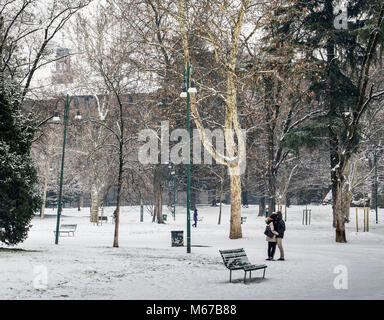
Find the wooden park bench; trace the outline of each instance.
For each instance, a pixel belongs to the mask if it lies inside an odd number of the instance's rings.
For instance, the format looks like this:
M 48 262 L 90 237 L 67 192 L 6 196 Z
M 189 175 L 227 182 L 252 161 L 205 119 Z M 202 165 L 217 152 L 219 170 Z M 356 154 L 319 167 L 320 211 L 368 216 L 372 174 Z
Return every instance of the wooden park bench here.
M 98 220 L 100 221 L 104 221 L 108 222 L 108 217 L 106 216 L 98 216 Z
M 62 224 L 64 225 L 60 225 L 59 232 L 59 237 L 61 233 L 67 233 L 67 234 L 69 237 L 71 233 L 74 238 L 74 232 L 76 231 L 77 225 L 78 224 Z M 57 230 L 53 231 L 56 236 L 56 231 Z
M 245 284 L 247 271 L 249 271 L 251 280 L 251 271 L 256 270 L 263 269 L 263 278 L 265 278 L 265 270 L 268 266 L 264 264 L 260 265 L 255 265 L 250 263 L 246 254 L 243 248 L 238 249 L 226 250 L 219 250 L 225 265 L 230 271 L 230 283 L 231 281 L 232 270 L 244 270 L 244 282 Z

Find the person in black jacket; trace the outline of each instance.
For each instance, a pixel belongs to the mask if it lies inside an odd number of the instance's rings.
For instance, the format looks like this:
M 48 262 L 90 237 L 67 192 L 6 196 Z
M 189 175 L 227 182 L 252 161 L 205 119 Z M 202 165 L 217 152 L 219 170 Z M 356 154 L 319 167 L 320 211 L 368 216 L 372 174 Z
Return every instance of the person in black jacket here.
M 278 233 L 277 238 L 276 236 L 277 245 L 279 249 L 280 253 L 280 258 L 277 260 L 283 261 L 285 260 L 284 256 L 284 252 L 282 242 L 284 236 L 285 228 L 286 230 L 285 223 L 282 217 L 282 213 L 279 211 L 277 212 L 276 213 L 276 228 L 275 228 Z
M 194 224 L 193 223 L 192 227 L 197 227 L 198 215 L 197 210 L 195 207 L 193 216 Z

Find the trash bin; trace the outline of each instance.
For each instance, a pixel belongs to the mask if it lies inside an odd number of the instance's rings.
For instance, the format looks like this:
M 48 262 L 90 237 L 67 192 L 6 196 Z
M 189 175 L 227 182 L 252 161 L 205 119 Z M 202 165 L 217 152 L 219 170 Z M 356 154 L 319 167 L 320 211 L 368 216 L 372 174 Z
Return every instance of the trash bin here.
M 183 233 L 183 231 L 171 231 L 171 246 L 174 247 L 180 246 L 184 246 Z
M 165 222 L 167 219 L 167 214 L 163 214 L 162 217 Z

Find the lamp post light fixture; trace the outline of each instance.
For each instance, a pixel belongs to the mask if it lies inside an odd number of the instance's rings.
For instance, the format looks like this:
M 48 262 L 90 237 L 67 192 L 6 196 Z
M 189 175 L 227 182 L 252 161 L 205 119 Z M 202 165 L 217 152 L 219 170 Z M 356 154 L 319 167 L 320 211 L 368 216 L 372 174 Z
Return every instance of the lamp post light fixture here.
M 187 98 L 187 90 L 185 86 L 182 88 L 182 92 L 180 93 L 180 97 L 183 98 Z
M 59 114 L 56 110 L 52 119 L 54 121 L 60 121 L 60 119 Z
M 82 118 L 81 114 L 79 110 L 78 109 L 75 117 L 76 120 L 81 120 Z
M 194 81 L 190 81 L 190 79 L 192 68 L 189 61 L 187 61 L 187 65 L 184 71 L 184 86 L 180 95 L 181 98 L 186 98 L 187 106 L 187 128 L 188 136 L 190 137 L 190 95 L 196 93 L 197 91 L 195 86 Z M 187 253 L 191 253 L 191 237 L 190 214 L 190 172 L 190 139 L 188 139 L 187 142 L 187 174 Z
M 72 97 L 70 100 L 68 94 L 65 99 L 64 120 L 63 145 L 62 148 L 62 158 L 60 176 L 59 195 L 58 200 L 57 221 L 56 225 L 55 244 L 58 244 L 59 235 L 60 219 L 62 208 L 62 198 L 63 180 L 64 164 L 65 154 L 66 140 L 66 136 L 68 120 L 68 116 L 70 103 L 72 101 Z M 56 111 L 53 118 L 54 121 L 60 121 L 59 115 L 57 111 Z M 78 109 L 75 119 L 78 120 L 82 118 L 80 113 Z M 59 100 L 58 102 L 62 101 L 63 100 Z
M 194 81 L 192 79 L 191 84 L 188 90 L 189 93 L 197 93 L 197 89 L 196 89 Z

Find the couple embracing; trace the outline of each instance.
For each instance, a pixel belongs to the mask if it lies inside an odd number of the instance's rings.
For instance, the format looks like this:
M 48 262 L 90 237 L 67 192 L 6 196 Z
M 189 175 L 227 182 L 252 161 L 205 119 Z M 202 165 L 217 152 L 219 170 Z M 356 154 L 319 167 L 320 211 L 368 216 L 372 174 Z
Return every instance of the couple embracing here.
M 280 211 L 271 214 L 268 218 L 267 216 L 266 220 L 267 226 L 265 231 L 266 239 L 268 243 L 268 258 L 265 260 L 270 260 L 274 261 L 274 256 L 276 248 L 276 243 L 278 247 L 280 252 L 280 258 L 277 260 L 284 261 L 284 252 L 282 244 L 282 240 L 284 236 L 285 228 L 285 223 L 282 218 L 282 214 Z

